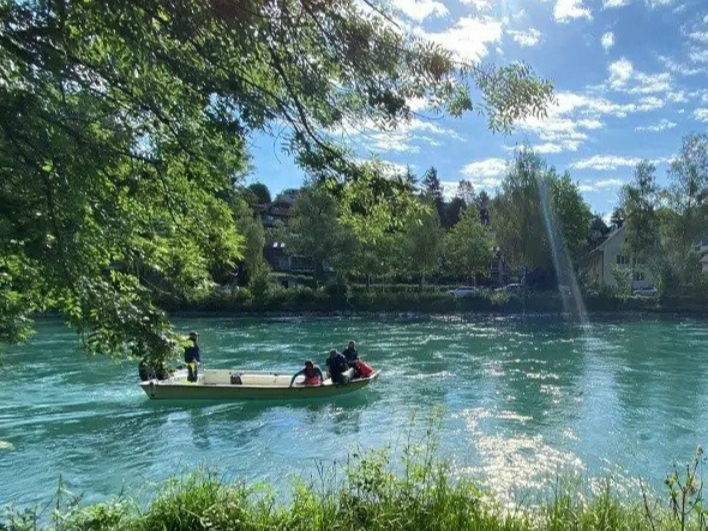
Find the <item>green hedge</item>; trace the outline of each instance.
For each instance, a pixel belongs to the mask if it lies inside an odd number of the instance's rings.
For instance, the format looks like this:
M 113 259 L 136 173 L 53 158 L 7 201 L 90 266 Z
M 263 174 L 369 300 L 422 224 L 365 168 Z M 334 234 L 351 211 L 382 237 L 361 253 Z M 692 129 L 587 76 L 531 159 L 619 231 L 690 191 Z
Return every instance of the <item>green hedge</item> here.
M 561 313 L 565 311 L 562 297 L 557 292 L 532 292 L 524 294 L 515 294 L 486 292 L 477 296 L 457 299 L 442 291 L 397 292 L 352 289 L 332 282 L 318 291 L 305 287 L 287 289 L 272 286 L 261 298 L 255 298 L 247 288 L 232 292 L 217 290 L 201 298 L 187 300 L 163 299 L 159 301 L 160 306 L 171 312 L 243 313 L 288 312 L 404 312 L 427 313 Z M 584 307 L 589 312 L 671 312 L 697 314 L 708 314 L 708 302 L 702 298 L 647 298 L 637 297 L 621 298 L 604 294 L 584 297 Z M 573 313 L 575 308 L 568 308 Z

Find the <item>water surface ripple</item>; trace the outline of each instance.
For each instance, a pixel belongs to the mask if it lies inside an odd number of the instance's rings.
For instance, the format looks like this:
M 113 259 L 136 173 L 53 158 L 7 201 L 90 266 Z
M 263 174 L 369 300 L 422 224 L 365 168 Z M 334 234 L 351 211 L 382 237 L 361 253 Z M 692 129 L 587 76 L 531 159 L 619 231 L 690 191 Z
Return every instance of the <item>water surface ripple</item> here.
M 285 484 L 288 476 L 314 473 L 316 463 L 342 461 L 356 448 L 402 448 L 413 413 L 419 418 L 443 408 L 440 451 L 453 458 L 459 474 L 472 474 L 501 493 L 538 487 L 559 471 L 573 471 L 593 478 L 611 473 L 626 477 L 642 476 L 658 487 L 674 461 L 686 461 L 708 435 L 708 326 L 691 320 L 601 320 L 586 328 L 549 317 L 483 317 L 385 318 L 196 319 L 177 321 L 179 328 L 200 330 L 204 358 L 209 367 L 296 370 L 305 357 L 322 361 L 330 345 L 342 348 L 349 337 L 359 341 L 361 355 L 384 373 L 368 390 L 330 401 L 298 403 L 160 403 L 148 401 L 138 386 L 135 365 L 86 356 L 79 351 L 76 335 L 54 322 L 43 322 L 35 339 L 28 345 L 12 348 L 4 353 L 0 399 L 0 504 L 30 504 L 48 500 L 61 474 L 68 487 L 91 502 L 118 494 L 124 485 L 133 490 L 203 464 L 232 478 Z

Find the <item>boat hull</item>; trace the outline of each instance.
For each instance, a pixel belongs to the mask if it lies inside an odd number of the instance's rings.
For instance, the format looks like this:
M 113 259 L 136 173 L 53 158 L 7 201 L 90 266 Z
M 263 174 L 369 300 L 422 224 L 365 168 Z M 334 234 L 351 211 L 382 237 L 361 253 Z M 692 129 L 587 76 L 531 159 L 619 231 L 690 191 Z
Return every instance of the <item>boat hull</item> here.
M 334 384 L 328 378 L 322 386 L 312 386 L 296 385 L 289 387 L 291 375 L 274 373 L 234 373 L 230 371 L 205 371 L 196 383 L 188 382 L 185 375 L 180 372 L 166 380 L 151 380 L 139 383 L 141 387 L 150 399 L 157 400 L 215 400 L 219 401 L 240 400 L 283 400 L 324 398 L 347 394 L 368 386 L 378 376 L 379 370 L 366 378 L 355 379 L 346 384 Z M 241 384 L 228 383 L 233 375 L 243 380 Z M 224 373 L 228 374 L 229 380 L 224 381 Z M 211 373 L 223 373 L 215 378 Z

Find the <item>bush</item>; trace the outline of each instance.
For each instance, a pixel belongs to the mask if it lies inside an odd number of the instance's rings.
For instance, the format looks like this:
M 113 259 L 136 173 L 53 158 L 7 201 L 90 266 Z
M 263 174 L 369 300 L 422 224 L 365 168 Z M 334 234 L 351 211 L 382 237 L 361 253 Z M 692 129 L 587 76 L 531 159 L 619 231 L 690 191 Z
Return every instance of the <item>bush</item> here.
M 251 293 L 256 301 L 263 299 L 264 297 L 271 287 L 269 268 L 263 267 L 255 271 L 251 277 L 249 287 Z
M 576 482 L 556 482 L 545 501 L 538 496 L 529 499 L 530 505 L 512 508 L 498 504 L 491 495 L 468 478 L 459 479 L 448 461 L 435 458 L 435 445 L 412 441 L 404 448 L 401 462 L 393 462 L 388 452 L 382 451 L 350 456 L 342 481 L 329 481 L 325 476 L 317 483 L 294 482 L 290 503 L 276 503 L 270 491 L 262 487 L 257 491 L 240 484 L 227 485 L 206 472 L 167 481 L 153 501 L 140 510 L 138 504 L 106 503 L 81 508 L 75 498 L 67 506 L 59 501 L 45 506 L 52 508 L 50 519 L 44 518 L 40 511 L 7 512 L 0 528 L 15 531 L 166 531 L 251 531 L 276 530 L 301 531 L 362 531 L 566 531 L 705 531 L 706 523 L 701 477 L 702 450 L 698 450 L 692 463 L 684 468 L 677 468 L 666 480 L 668 506 L 641 489 L 631 498 L 614 490 L 612 480 L 608 477 L 599 492 L 584 488 Z

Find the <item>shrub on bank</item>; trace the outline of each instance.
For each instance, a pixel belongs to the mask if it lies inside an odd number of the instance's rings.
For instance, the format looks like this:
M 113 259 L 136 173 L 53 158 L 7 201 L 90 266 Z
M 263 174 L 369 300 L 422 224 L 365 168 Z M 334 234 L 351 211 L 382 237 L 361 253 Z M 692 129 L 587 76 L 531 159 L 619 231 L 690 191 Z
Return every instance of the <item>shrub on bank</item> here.
M 467 312 L 478 313 L 554 313 L 569 312 L 574 313 L 578 310 L 573 301 L 565 301 L 556 291 L 515 293 L 503 292 L 483 292 L 479 295 L 456 299 L 444 291 L 427 290 L 409 292 L 351 288 L 336 279 L 317 290 L 304 286 L 287 289 L 273 284 L 259 296 L 247 288 L 237 290 L 217 289 L 199 298 L 184 300 L 173 298 L 163 298 L 158 301 L 161 307 L 171 312 L 192 311 L 220 313 L 305 312 L 330 312 L 345 311 L 378 312 L 453 313 Z M 696 314 L 708 313 L 708 305 L 703 297 L 664 297 L 658 298 L 636 297 L 619 297 L 606 293 L 597 293 L 583 297 L 583 308 L 590 312 L 682 312 Z
M 544 502 L 513 508 L 496 503 L 493 496 L 468 479 L 452 480 L 453 472 L 446 462 L 433 460 L 432 453 L 404 451 L 404 459 L 395 472 L 386 453 L 369 453 L 363 459 L 353 455 L 342 482 L 330 482 L 325 478 L 307 483 L 299 481 L 294 484 L 290 503 L 279 503 L 266 487 L 250 488 L 242 484 L 226 484 L 205 473 L 166 482 L 151 503 L 143 507 L 127 500 L 82 507 L 74 499 L 64 503 L 58 498 L 48 519 L 37 511 L 7 511 L 0 529 L 10 531 L 205 531 L 209 530 L 258 531 L 268 530 L 321 531 L 564 531 L 703 531 L 706 527 L 706 514 L 702 507 L 702 484 L 697 474 L 700 453 L 682 478 L 673 474 L 667 482 L 671 503 L 668 507 L 642 490 L 631 495 L 618 495 L 608 478 L 600 493 L 590 494 L 558 482 Z

